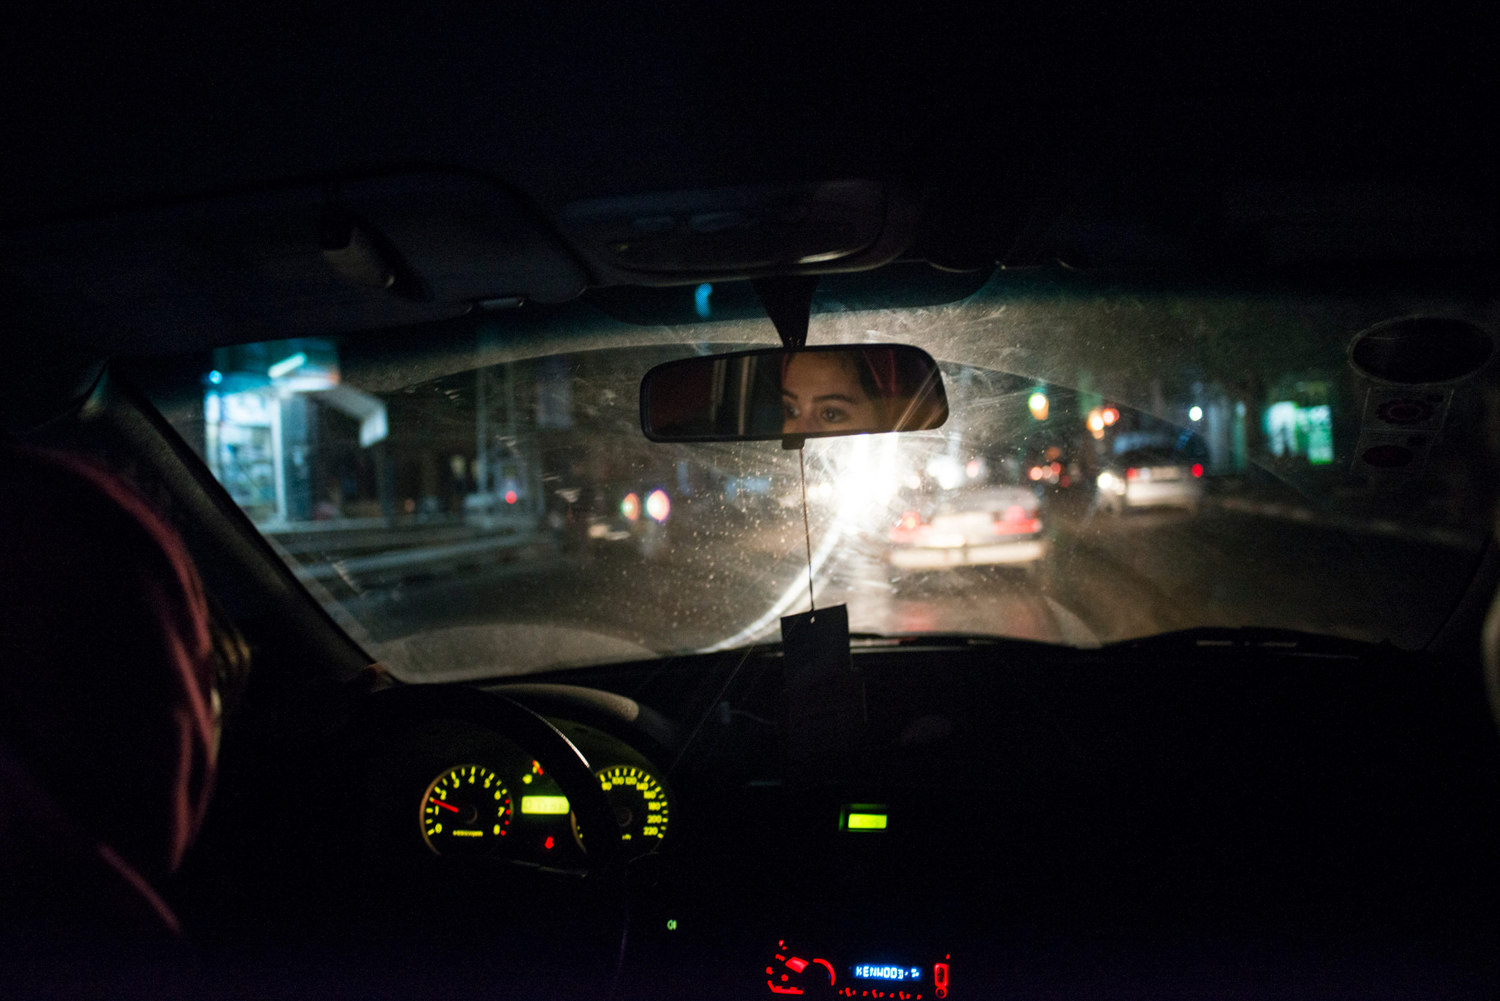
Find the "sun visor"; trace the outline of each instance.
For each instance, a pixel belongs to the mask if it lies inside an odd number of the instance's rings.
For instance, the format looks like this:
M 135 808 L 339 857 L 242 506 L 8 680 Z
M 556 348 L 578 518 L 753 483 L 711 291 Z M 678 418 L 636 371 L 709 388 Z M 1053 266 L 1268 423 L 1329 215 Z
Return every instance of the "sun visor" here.
M 335 184 L 286 187 L 41 225 L 0 234 L 0 286 L 19 308 L 21 325 L 34 315 L 86 347 L 110 353 L 180 349 L 197 337 L 208 341 L 270 339 L 406 325 L 451 318 L 491 302 L 564 301 L 579 294 L 585 286 L 585 273 L 526 206 L 505 188 L 473 175 L 425 171 Z
M 336 205 L 354 219 L 364 221 L 393 247 L 433 301 L 482 303 L 499 299 L 518 299 L 552 303 L 568 301 L 583 293 L 588 277 L 535 214 L 506 189 L 476 175 L 437 171 L 362 180 L 336 186 L 333 196 Z

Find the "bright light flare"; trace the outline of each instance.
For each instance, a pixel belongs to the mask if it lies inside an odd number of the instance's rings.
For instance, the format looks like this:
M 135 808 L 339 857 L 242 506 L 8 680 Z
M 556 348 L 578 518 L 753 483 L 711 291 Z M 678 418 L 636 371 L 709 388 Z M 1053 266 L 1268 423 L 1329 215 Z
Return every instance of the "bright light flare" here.
M 900 481 L 895 452 L 896 436 L 892 435 L 875 438 L 866 435 L 852 438 L 837 452 L 831 452 L 824 467 L 822 481 L 815 489 L 818 496 L 835 500 L 841 519 L 860 515 L 873 506 L 885 504 L 894 496 Z M 961 467 L 956 470 L 958 482 L 962 482 L 963 475 Z
M 830 442 L 828 448 L 809 455 L 809 477 L 832 483 L 833 523 L 826 525 L 811 557 L 812 575 L 816 579 L 835 550 L 853 540 L 877 539 L 889 532 L 891 513 L 888 508 L 909 468 L 901 463 L 900 435 L 861 435 Z M 762 613 L 736 633 L 704 649 L 704 653 L 732 649 L 758 637 L 776 626 L 787 610 L 808 600 L 807 577 L 801 573 L 788 581 L 785 591 Z M 962 465 L 955 466 L 962 482 Z M 814 474 L 814 455 L 817 459 L 818 472 Z
M 641 513 L 641 503 L 639 497 L 632 491 L 626 495 L 621 502 L 620 509 L 622 516 L 631 522 L 637 521 Z
M 671 502 L 664 490 L 658 488 L 650 493 L 646 500 L 645 508 L 648 516 L 658 523 L 664 523 L 670 514 Z
M 965 472 L 964 468 L 957 459 L 949 455 L 937 455 L 930 458 L 925 465 L 928 476 L 936 480 L 939 486 L 945 490 L 952 490 L 963 484 L 965 480 Z

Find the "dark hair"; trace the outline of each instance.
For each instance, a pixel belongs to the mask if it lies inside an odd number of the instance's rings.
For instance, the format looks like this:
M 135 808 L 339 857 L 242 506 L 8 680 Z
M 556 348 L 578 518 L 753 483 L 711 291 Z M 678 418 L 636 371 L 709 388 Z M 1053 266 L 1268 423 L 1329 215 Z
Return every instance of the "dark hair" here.
M 104 468 L 70 455 L 0 445 L 0 526 L 0 567 L 0 650 L 0 740 L 67 811 L 147 876 L 174 868 L 194 835 L 207 803 L 212 778 L 214 642 L 204 590 L 181 538 L 133 486 Z

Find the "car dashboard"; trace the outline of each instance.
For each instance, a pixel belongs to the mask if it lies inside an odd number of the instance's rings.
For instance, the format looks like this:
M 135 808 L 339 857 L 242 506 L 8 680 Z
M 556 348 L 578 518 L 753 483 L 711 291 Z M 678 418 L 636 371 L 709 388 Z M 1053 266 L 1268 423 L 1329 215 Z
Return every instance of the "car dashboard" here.
M 1267 995 L 1480 996 L 1500 981 L 1492 944 L 1500 925 L 1500 871 L 1490 846 L 1500 825 L 1500 761 L 1491 727 L 1458 674 L 1418 655 L 1336 642 L 1262 642 L 1227 631 L 1222 637 L 1169 637 L 1092 651 L 958 637 L 857 643 L 853 658 L 863 702 L 854 752 L 787 733 L 798 724 L 781 650 L 770 647 L 569 671 L 485 689 L 542 714 L 586 761 L 624 838 L 619 867 L 602 873 L 546 749 L 490 725 L 419 712 L 345 761 L 360 774 L 361 847 L 335 895 L 367 902 L 359 941 L 379 955 L 486 956 L 486 977 L 532 976 L 560 995 L 570 971 L 584 994 L 606 981 L 618 998 L 825 996 L 883 998 Z

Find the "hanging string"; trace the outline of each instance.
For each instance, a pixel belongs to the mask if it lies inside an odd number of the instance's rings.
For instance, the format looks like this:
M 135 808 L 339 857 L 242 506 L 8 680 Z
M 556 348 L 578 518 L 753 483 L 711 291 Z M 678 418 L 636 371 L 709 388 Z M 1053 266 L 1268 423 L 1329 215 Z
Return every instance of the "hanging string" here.
M 813 571 L 806 489 L 805 449 L 798 448 L 801 477 L 802 511 L 803 515 L 807 560 L 810 612 L 816 612 L 813 591 Z

